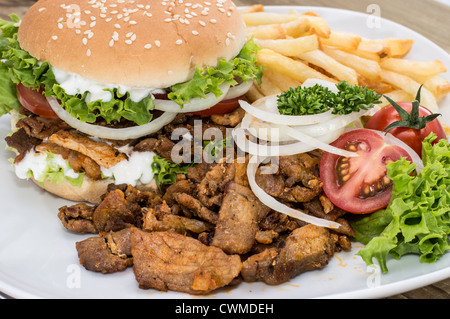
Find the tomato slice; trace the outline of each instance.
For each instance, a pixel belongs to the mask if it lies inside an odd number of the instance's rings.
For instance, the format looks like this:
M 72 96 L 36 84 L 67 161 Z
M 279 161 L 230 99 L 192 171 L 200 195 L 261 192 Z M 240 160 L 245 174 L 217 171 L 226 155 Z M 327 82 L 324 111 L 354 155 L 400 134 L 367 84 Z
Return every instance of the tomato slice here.
M 195 112 L 191 112 L 188 114 L 195 115 L 205 116 L 218 115 L 230 113 L 236 109 L 239 105 L 239 100 L 243 98 L 243 96 L 235 98 L 232 99 L 224 100 L 213 106 L 212 107 L 205 110 Z M 160 99 L 169 100 L 168 95 L 169 94 L 156 94 L 154 95 L 156 99 Z
M 202 111 L 194 112 L 193 112 L 189 114 L 204 116 L 218 115 L 230 113 L 234 111 L 239 105 L 239 100 L 243 98 L 243 96 L 227 100 L 224 100 L 220 102 L 214 106 L 208 109 Z
M 40 92 L 27 87 L 21 84 L 18 84 L 17 87 L 18 98 L 21 105 L 27 109 L 35 114 L 45 117 L 52 118 L 58 118 L 58 117 L 51 107 L 44 95 Z
M 346 133 L 342 135 L 334 142 L 330 145 L 343 149 L 356 152 L 360 156 L 356 157 L 344 157 L 326 152 L 323 155 L 320 166 L 320 176 L 323 183 L 323 189 L 325 193 L 334 205 L 348 212 L 359 214 L 364 214 L 373 212 L 386 207 L 389 203 L 392 192 L 392 182 L 386 175 L 387 170 L 386 165 L 399 159 L 405 157 L 412 162 L 412 160 L 407 152 L 402 148 L 396 145 L 388 145 L 381 136 L 371 130 L 361 129 L 357 129 Z

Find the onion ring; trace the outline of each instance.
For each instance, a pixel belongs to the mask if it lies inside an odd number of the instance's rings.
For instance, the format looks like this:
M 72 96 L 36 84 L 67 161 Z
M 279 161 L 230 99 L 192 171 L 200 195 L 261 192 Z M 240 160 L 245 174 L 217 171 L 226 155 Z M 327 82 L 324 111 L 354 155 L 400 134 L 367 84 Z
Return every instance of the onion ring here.
M 228 100 L 236 98 L 242 96 L 247 93 L 253 84 L 253 82 L 249 80 L 250 81 L 244 82 L 235 86 L 230 87 L 229 91 L 228 92 L 223 100 Z
M 208 109 L 212 107 L 217 104 L 225 98 L 228 93 L 230 86 L 226 84 L 223 84 L 218 87 L 223 92 L 218 98 L 212 93 L 208 93 L 205 98 L 193 98 L 189 103 L 185 103 L 183 107 L 171 100 L 163 100 L 157 99 L 153 100 L 155 105 L 155 109 L 166 112 L 179 113 L 187 113 L 200 111 Z
M 338 223 L 309 215 L 299 210 L 290 207 L 278 201 L 273 197 L 266 193 L 262 188 L 257 185 L 255 177 L 257 170 L 259 166 L 268 157 L 262 157 L 254 156 L 250 158 L 249 163 L 247 167 L 247 175 L 251 189 L 261 202 L 274 210 L 292 217 L 303 221 L 320 227 L 324 227 L 334 229 L 338 229 L 342 226 Z
M 149 123 L 144 125 L 125 128 L 110 128 L 83 122 L 72 116 L 63 108 L 59 104 L 58 100 L 52 97 L 47 97 L 47 100 L 53 110 L 58 116 L 62 120 L 64 121 L 72 127 L 86 134 L 101 138 L 115 140 L 122 140 L 133 139 L 148 135 L 157 131 L 174 120 L 176 116 L 176 113 L 165 112 L 159 117 Z

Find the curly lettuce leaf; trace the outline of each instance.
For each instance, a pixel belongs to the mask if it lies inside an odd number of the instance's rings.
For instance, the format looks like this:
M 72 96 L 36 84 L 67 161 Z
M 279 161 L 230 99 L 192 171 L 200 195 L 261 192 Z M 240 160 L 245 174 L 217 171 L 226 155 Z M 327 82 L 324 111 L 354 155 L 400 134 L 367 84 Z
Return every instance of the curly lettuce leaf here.
M 213 93 L 217 96 L 221 96 L 222 92 L 219 87 L 223 83 L 230 85 L 237 85 L 236 77 L 245 82 L 256 79 L 260 83 L 262 75 L 262 67 L 256 65 L 256 54 L 260 48 L 255 43 L 251 38 L 244 46 L 236 58 L 231 61 L 221 60 L 216 68 L 209 67 L 205 70 L 197 68 L 192 79 L 186 82 L 174 85 L 170 89 L 169 98 L 177 103 L 182 107 L 184 104 L 189 103 L 192 98 L 204 98 L 209 93 Z
M 162 157 L 158 156 L 154 156 L 152 166 L 152 170 L 154 173 L 154 179 L 157 184 L 159 188 L 169 185 L 174 184 L 176 180 L 178 174 L 187 174 L 187 166 L 183 166 L 175 163 L 173 163 Z
M 432 133 L 423 142 L 423 155 L 424 169 L 416 176 L 411 175 L 415 168 L 415 164 L 412 164 L 403 158 L 396 162 L 387 165 L 387 176 L 393 180 L 393 189 L 391 202 L 385 210 L 381 210 L 352 224 L 356 234 L 355 239 L 367 245 L 358 252 L 367 265 L 373 265 L 373 259 L 377 260 L 383 273 L 389 272 L 386 263 L 388 254 L 397 259 L 406 254 L 418 254 L 420 262 L 431 263 L 436 261 L 449 249 L 450 219 L 450 152 L 449 143 L 444 139 L 432 145 L 437 136 Z

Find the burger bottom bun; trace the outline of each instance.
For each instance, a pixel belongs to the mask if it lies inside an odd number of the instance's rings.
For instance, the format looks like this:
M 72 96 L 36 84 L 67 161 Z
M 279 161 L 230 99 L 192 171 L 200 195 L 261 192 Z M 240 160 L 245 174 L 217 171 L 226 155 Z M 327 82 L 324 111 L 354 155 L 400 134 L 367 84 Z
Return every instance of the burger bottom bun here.
M 43 185 L 35 180 L 34 178 L 31 178 L 36 184 L 48 192 L 65 199 L 76 202 L 85 202 L 93 204 L 100 204 L 102 197 L 106 192 L 109 184 L 113 183 L 112 179 L 95 180 L 85 177 L 81 187 L 74 186 L 67 182 L 59 183 L 55 184 L 47 180 L 44 181 Z M 155 191 L 158 189 L 155 181 L 153 180 L 148 184 L 139 184 L 135 187 L 142 191 Z

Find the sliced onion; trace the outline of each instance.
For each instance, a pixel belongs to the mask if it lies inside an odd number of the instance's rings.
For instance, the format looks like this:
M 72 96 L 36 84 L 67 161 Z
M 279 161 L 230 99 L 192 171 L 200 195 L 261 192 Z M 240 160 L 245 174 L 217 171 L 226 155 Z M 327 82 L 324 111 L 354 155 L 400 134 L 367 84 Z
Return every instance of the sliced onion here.
M 230 88 L 224 99 L 224 100 L 228 100 L 236 98 L 242 96 L 247 93 L 253 84 L 254 83 L 250 80 L 246 82 L 244 82 L 235 86 L 230 87 Z
M 218 98 L 212 93 L 206 94 L 206 98 L 193 98 L 190 102 L 186 104 L 182 107 L 174 101 L 170 100 L 164 100 L 156 99 L 153 101 L 155 105 L 155 109 L 161 111 L 177 113 L 184 113 L 195 112 L 204 110 L 208 109 L 217 104 L 225 98 L 229 91 L 230 86 L 226 84 L 223 84 L 218 87 L 223 92 Z
M 303 142 L 297 142 L 279 145 L 274 143 L 260 144 L 251 141 L 247 138 L 246 129 L 239 127 L 232 131 L 233 138 L 237 146 L 243 151 L 252 155 L 267 156 L 288 156 L 308 152 L 317 149 L 317 145 L 309 145 Z M 323 143 L 330 143 L 337 139 L 343 132 L 343 130 L 338 130 L 316 138 Z
M 122 140 L 133 139 L 148 135 L 157 131 L 174 120 L 176 113 L 165 112 L 159 117 L 144 125 L 125 128 L 117 128 L 119 129 L 105 127 L 88 123 L 82 122 L 76 118 L 71 116 L 65 109 L 61 107 L 58 101 L 55 98 L 49 97 L 47 99 L 51 107 L 58 117 L 74 128 L 86 134 L 97 137 L 114 140 Z
M 333 154 L 346 157 L 356 157 L 360 156 L 355 152 L 352 152 L 341 149 L 330 145 L 308 135 L 292 128 L 286 125 L 283 129 L 287 134 L 311 146 Z
M 247 169 L 247 174 L 250 186 L 253 192 L 258 198 L 262 203 L 274 210 L 313 225 L 334 229 L 338 229 L 342 226 L 338 223 L 309 215 L 299 210 L 290 207 L 278 201 L 273 197 L 266 193 L 262 188 L 257 185 L 255 177 L 258 168 L 261 163 L 268 158 L 264 157 L 253 156 L 250 160 Z
M 299 125 L 306 125 L 315 124 L 323 122 L 330 120 L 336 116 L 331 113 L 331 110 L 323 113 L 311 115 L 296 116 L 290 115 L 282 115 L 267 111 L 261 108 L 256 107 L 243 100 L 239 101 L 241 107 L 247 112 L 253 116 L 263 121 L 270 121 L 271 123 L 285 125 L 290 125 L 294 126 Z

